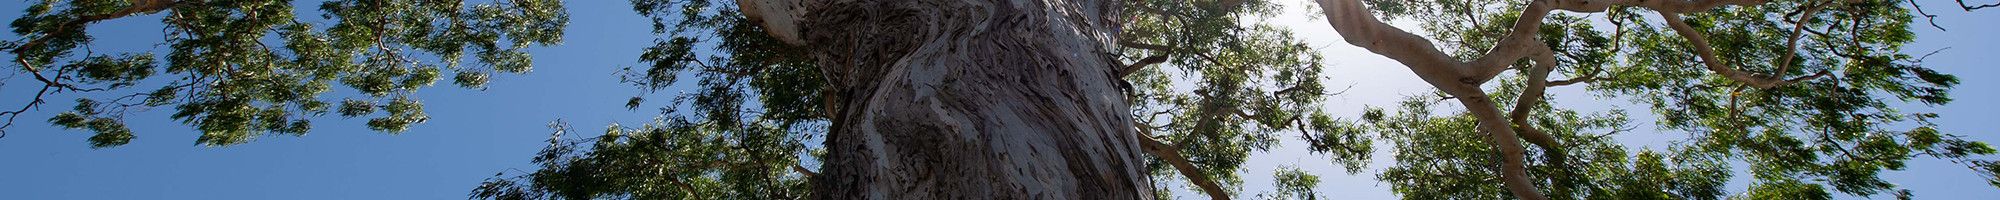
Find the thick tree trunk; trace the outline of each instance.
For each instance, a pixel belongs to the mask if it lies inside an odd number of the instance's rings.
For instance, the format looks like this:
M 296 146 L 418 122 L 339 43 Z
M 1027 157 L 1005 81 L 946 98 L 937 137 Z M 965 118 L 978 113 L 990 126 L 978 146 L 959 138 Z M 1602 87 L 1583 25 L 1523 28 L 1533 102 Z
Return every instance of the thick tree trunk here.
M 836 115 L 825 145 L 829 150 L 815 184 L 818 199 L 1151 199 L 1151 190 L 1144 174 L 1140 148 L 1120 89 L 1116 85 L 1116 63 L 1107 47 L 1115 42 L 1117 1 L 896 0 L 798 1 L 766 1 L 743 2 L 744 11 L 780 39 L 811 49 L 830 84 Z

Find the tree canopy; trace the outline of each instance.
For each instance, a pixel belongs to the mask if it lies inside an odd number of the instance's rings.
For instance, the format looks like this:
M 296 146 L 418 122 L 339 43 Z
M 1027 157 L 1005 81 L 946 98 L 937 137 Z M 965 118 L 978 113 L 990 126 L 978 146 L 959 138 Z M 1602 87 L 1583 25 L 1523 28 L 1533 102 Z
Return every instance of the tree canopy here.
M 1980 159 L 1997 152 L 1990 145 L 1938 130 L 1934 114 L 1899 111 L 1898 105 L 1940 106 L 1948 103 L 1957 77 L 1932 70 L 1900 47 L 1913 41 L 1914 8 L 1900 0 L 1651 1 L 1320 0 L 1326 19 L 1351 43 L 1403 62 L 1421 75 L 1449 64 L 1457 77 L 1425 76 L 1439 95 L 1411 97 L 1391 110 L 1371 107 L 1354 120 L 1321 111 L 1323 101 L 1342 90 L 1325 84 L 1324 58 L 1281 25 L 1265 21 L 1287 8 L 1268 0 L 1134 0 L 1122 6 L 1125 18 L 1114 53 L 1124 65 L 1119 67 L 1158 198 L 1172 198 L 1176 189 L 1197 190 L 1214 198 L 1317 199 L 1317 175 L 1293 167 L 1276 171 L 1276 191 L 1242 192 L 1244 164 L 1290 137 L 1351 173 L 1361 173 L 1378 147 L 1388 149 L 1396 162 L 1376 177 L 1409 199 L 1490 199 L 1547 197 L 1558 199 L 1825 199 L 1834 194 L 1907 196 L 1912 192 L 1880 179 L 1883 171 L 1902 170 L 1908 160 L 1925 157 L 1956 161 L 2000 187 L 2000 163 Z M 71 92 L 91 94 L 46 122 L 62 127 L 93 132 L 89 145 L 100 148 L 127 144 L 138 135 L 124 125 L 124 114 L 164 106 L 174 107 L 172 118 L 202 132 L 196 143 L 209 146 L 240 144 L 268 135 L 303 135 L 318 116 L 369 117 L 368 128 L 394 134 L 428 119 L 414 93 L 449 75 L 456 86 L 481 89 L 494 73 L 523 74 L 533 68 L 525 48 L 560 44 L 568 19 L 562 1 L 334 0 L 320 4 L 321 19 L 299 19 L 290 1 L 230 0 L 47 0 L 36 3 L 10 25 L 23 40 L 0 43 L 42 87 L 18 109 L 0 112 L 9 121 L 46 101 L 44 94 Z M 484 199 L 794 199 L 808 197 L 833 103 L 826 80 L 809 56 L 771 36 L 740 13 L 735 2 L 702 0 L 632 0 L 633 11 L 652 19 L 653 43 L 619 78 L 640 92 L 624 106 L 659 110 L 661 115 L 646 125 L 608 125 L 602 134 L 581 135 L 567 123 L 556 122 L 547 146 L 532 158 L 539 170 L 497 174 L 471 191 L 470 197 Z M 1625 111 L 1581 112 L 1548 101 L 1547 87 L 1580 86 L 1601 101 L 1626 100 L 1647 107 L 1663 131 L 1687 135 L 1666 149 L 1634 149 L 1610 138 L 1632 129 Z M 150 52 L 92 52 L 89 25 L 137 15 L 160 15 L 168 28 L 164 61 Z M 1752 184 L 1743 194 L 1726 193 L 1736 163 L 1742 163 Z M 1415 21 L 1425 30 L 1421 36 L 1386 26 L 1382 19 Z M 1966 12 L 1992 6 L 1960 4 Z M 1439 105 L 1443 100 L 1461 100 L 1462 106 Z M 695 88 L 676 94 L 667 88 Z
M 1991 181 L 1998 166 L 1977 156 L 1995 153 L 1989 145 L 1938 131 L 1929 120 L 1937 114 L 1900 112 L 1891 105 L 1912 104 L 1935 106 L 1951 102 L 1948 92 L 1959 80 L 1921 65 L 1921 58 L 1906 54 L 1901 47 L 1913 40 L 1912 12 L 1899 1 L 1368 1 L 1368 9 L 1390 19 L 1407 18 L 1422 23 L 1431 38 L 1412 41 L 1389 37 L 1394 42 L 1434 43 L 1453 62 L 1466 58 L 1465 70 L 1508 70 L 1523 82 L 1499 81 L 1497 99 L 1518 99 L 1513 105 L 1465 103 L 1479 124 L 1513 124 L 1483 131 L 1491 136 L 1518 133 L 1539 151 L 1500 155 L 1541 154 L 1546 157 L 1529 164 L 1509 158 L 1500 165 L 1523 167 L 1540 180 L 1525 189 L 1508 183 L 1508 192 L 1525 199 L 1545 194 L 1556 199 L 1599 198 L 1587 183 L 1620 182 L 1578 180 L 1574 173 L 1607 179 L 1591 169 L 1601 162 L 1577 159 L 1599 157 L 1602 142 L 1564 140 L 1563 129 L 1588 128 L 1597 123 L 1565 122 L 1565 117 L 1544 115 L 1545 88 L 1581 84 L 1592 94 L 1607 99 L 1626 99 L 1650 107 L 1662 129 L 1688 133 L 1665 154 L 1682 167 L 1669 167 L 1668 182 L 1674 198 L 1719 198 L 1712 187 L 1728 176 L 1726 162 L 1748 163 L 1752 183 L 1750 197 L 1825 198 L 1830 191 L 1863 196 L 1886 193 L 1909 194 L 1880 178 L 1881 171 L 1903 169 L 1910 158 L 1927 157 L 1961 163 Z M 1358 10 L 1356 1 L 1320 1 L 1337 28 L 1347 37 L 1350 29 L 1385 29 L 1379 26 L 1342 25 Z M 1421 69 L 1427 60 L 1405 51 L 1362 46 Z M 1432 82 L 1454 98 L 1486 98 L 1476 89 L 1454 89 Z M 1660 152 L 1637 153 L 1634 171 L 1659 162 Z M 1502 121 L 1495 112 L 1480 113 L 1486 107 L 1513 108 Z M 1493 142 L 1500 151 L 1521 145 Z M 1406 108 L 1405 112 L 1424 112 L 1424 106 Z M 1517 63 L 1507 56 L 1521 56 L 1525 62 Z M 1486 81 L 1474 80 L 1467 85 L 1479 86 Z M 1348 38 L 1350 43 L 1374 38 Z M 1418 176 L 1408 181 L 1431 182 Z
M 21 107 L 1 113 L 10 127 L 21 114 L 48 101 L 43 95 L 66 92 L 89 93 L 74 108 L 46 120 L 57 126 L 96 133 L 88 140 L 93 147 L 110 147 L 127 144 L 138 135 L 124 125 L 126 113 L 158 107 L 173 107 L 173 119 L 199 130 L 198 145 L 219 146 L 244 143 L 264 135 L 303 135 L 310 131 L 313 117 L 331 113 L 346 117 L 371 116 L 367 128 L 395 134 L 428 119 L 414 93 L 449 75 L 456 86 L 482 88 L 492 73 L 527 73 L 533 66 L 525 48 L 560 43 L 568 17 L 560 0 L 517 0 L 470 4 L 463 1 L 370 0 L 326 1 L 319 5 L 320 20 L 301 19 L 290 1 L 232 0 L 47 0 L 33 4 L 9 25 L 23 40 L 0 43 L 13 56 L 17 68 L 42 84 L 34 97 L 23 97 Z M 148 52 L 95 52 L 89 47 L 93 38 L 86 32 L 92 24 L 113 19 L 152 14 L 162 15 L 161 24 L 167 24 L 164 57 Z M 336 83 L 354 92 L 335 92 Z

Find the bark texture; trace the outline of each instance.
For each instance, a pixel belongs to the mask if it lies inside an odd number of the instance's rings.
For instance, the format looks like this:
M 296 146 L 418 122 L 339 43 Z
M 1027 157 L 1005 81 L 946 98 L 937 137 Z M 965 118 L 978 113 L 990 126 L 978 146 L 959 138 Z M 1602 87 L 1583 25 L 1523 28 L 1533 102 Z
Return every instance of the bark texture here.
M 827 140 L 828 155 L 814 185 L 818 199 L 1150 199 L 1152 191 L 1143 171 L 1142 153 L 1124 98 L 1116 83 L 1119 66 L 1108 51 L 1119 28 L 1114 21 L 1120 3 L 1113 1 L 1023 0 L 898 0 L 776 1 L 743 1 L 738 5 L 775 37 L 811 50 L 831 86 L 827 94 L 833 96 L 834 124 Z

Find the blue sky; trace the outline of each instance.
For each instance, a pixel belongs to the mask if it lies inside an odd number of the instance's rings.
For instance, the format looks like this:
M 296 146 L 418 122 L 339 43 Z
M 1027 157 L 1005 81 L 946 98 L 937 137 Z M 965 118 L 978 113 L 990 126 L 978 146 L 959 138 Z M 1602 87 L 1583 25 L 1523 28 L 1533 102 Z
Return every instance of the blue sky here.
M 49 105 L 21 117 L 0 142 L 0 199 L 459 199 L 481 180 L 511 168 L 533 170 L 527 161 L 548 136 L 548 122 L 562 118 L 588 134 L 608 123 L 638 124 L 652 120 L 656 113 L 647 109 L 633 111 L 622 108 L 625 98 L 639 93 L 635 88 L 619 84 L 614 74 L 620 67 L 636 65 L 637 54 L 653 39 L 646 19 L 633 13 L 626 1 L 570 0 L 572 18 L 563 46 L 533 49 L 537 68 L 529 75 L 498 76 L 487 90 L 460 89 L 446 84 L 419 92 L 432 119 L 400 135 L 367 131 L 364 118 L 320 117 L 311 135 L 263 137 L 252 143 L 221 148 L 194 146 L 196 132 L 167 118 L 166 108 L 127 117 L 138 137 L 128 146 L 91 150 L 84 141 L 90 133 L 52 128 L 42 120 L 68 107 L 74 92 L 53 96 Z M 1942 113 L 1944 130 L 1984 141 L 2000 142 L 1992 113 L 2000 113 L 2000 107 L 1978 104 L 2000 101 L 2000 81 L 1982 78 L 2000 76 L 1984 59 L 2000 52 L 1999 29 L 1991 26 L 2000 16 L 1992 12 L 1964 13 L 1945 1 L 1926 2 L 1949 32 L 1923 27 L 1918 42 L 1906 49 L 1920 53 L 1951 46 L 1928 61 L 1930 67 L 1964 77 L 1964 84 L 1956 89 L 1957 104 L 1943 107 L 1906 107 L 1910 111 Z M 1394 62 L 1342 43 L 1327 24 L 1302 14 L 1305 8 L 1294 6 L 1273 22 L 1285 24 L 1328 56 L 1330 84 L 1353 84 L 1354 89 L 1327 102 L 1331 113 L 1355 113 L 1363 105 L 1384 105 L 1428 89 L 1416 77 Z M 1393 198 L 1386 186 L 1373 180 L 1372 172 L 1390 164 L 1386 154 L 1379 154 L 1368 172 L 1347 176 L 1317 156 L 1304 153 L 1302 145 L 1289 140 L 1281 149 L 1257 155 L 1245 171 L 1249 194 L 1269 189 L 1270 168 L 1291 164 L 1319 173 L 1325 182 L 1317 189 L 1333 197 L 1368 199 Z M 1907 171 L 1884 174 L 1894 182 L 1917 191 L 1920 197 L 1944 199 L 1976 199 L 2000 194 L 1965 169 L 1944 161 L 1918 160 Z M 98 52 L 160 51 L 161 30 L 157 15 L 114 20 L 92 26 Z M 10 87 L 0 88 L 0 106 L 18 106 L 36 83 L 19 77 L 4 79 Z M 1623 107 L 1620 100 L 1597 100 L 1579 91 L 1554 91 L 1564 104 L 1592 109 Z M 1641 145 L 1675 137 L 1679 134 L 1642 132 L 1621 138 Z M 26 0 L 0 1 L 0 19 L 18 18 Z M 318 1 L 295 2 L 307 13 Z M 0 39 L 19 40 L 9 33 Z M 1296 6 L 1298 0 L 1278 0 Z
M 127 117 L 137 136 L 131 144 L 115 148 L 90 149 L 85 142 L 90 133 L 52 128 L 43 120 L 69 107 L 74 94 L 57 95 L 38 112 L 22 116 L 6 138 L 0 140 L 0 199 L 460 199 L 483 179 L 509 168 L 533 170 L 527 161 L 549 135 L 548 123 L 559 118 L 575 123 L 579 130 L 596 130 L 608 123 L 640 124 L 652 120 L 655 110 L 627 111 L 623 106 L 627 97 L 638 94 L 635 88 L 619 84 L 614 72 L 621 67 L 634 65 L 641 49 L 651 44 L 650 21 L 634 13 L 626 1 L 570 0 L 572 20 L 562 47 L 534 48 L 535 69 L 527 75 L 500 75 L 483 92 L 442 84 L 419 92 L 432 119 L 397 136 L 365 129 L 366 118 L 345 119 L 334 115 L 317 119 L 310 135 L 262 137 L 251 143 L 221 148 L 194 146 L 197 132 L 167 118 L 169 107 Z M 153 45 L 163 39 L 157 15 L 114 20 L 92 26 L 97 52 L 164 51 Z M 18 106 L 32 91 L 33 79 L 15 78 L 7 80 L 1 105 Z M 0 16 L 9 21 L 19 16 L 25 1 L 7 0 L 0 2 Z M 315 9 L 320 1 L 295 1 L 302 11 Z M 318 14 L 300 14 L 302 19 L 317 19 Z M 12 40 L 20 37 L 8 34 L 3 39 Z

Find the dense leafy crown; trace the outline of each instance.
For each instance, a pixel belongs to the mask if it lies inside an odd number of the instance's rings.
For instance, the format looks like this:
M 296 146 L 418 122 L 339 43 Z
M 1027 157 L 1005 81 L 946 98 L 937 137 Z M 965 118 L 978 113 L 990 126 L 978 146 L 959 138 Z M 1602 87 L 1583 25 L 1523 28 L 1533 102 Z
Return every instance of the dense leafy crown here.
M 640 89 L 642 94 L 631 98 L 626 106 L 634 110 L 647 105 L 647 97 L 670 87 L 692 87 L 690 91 L 671 95 L 670 104 L 660 106 L 661 118 L 639 127 L 609 126 L 605 135 L 589 137 L 563 135 L 568 127 L 561 126 L 534 161 L 542 168 L 512 177 L 503 173 L 482 183 L 469 195 L 476 199 L 803 199 L 808 195 L 809 157 L 805 142 L 818 137 L 814 133 L 823 132 L 827 124 L 821 97 L 822 79 L 799 50 L 783 46 L 735 11 L 735 4 L 698 0 L 632 0 L 636 12 L 653 19 L 653 32 L 661 37 L 638 58 L 645 65 L 625 68 L 620 79 Z M 681 78 L 696 78 L 695 84 L 682 84 Z
M 175 109 L 172 117 L 202 132 L 196 143 L 211 146 L 239 144 L 267 134 L 301 135 L 310 131 L 312 117 L 333 113 L 347 117 L 369 116 L 382 111 L 366 123 L 371 129 L 395 134 L 428 119 L 414 93 L 449 75 L 457 86 L 482 88 L 491 73 L 527 73 L 533 63 L 524 48 L 559 43 L 568 19 L 560 0 L 512 0 L 468 5 L 460 0 L 330 0 L 319 5 L 320 19 L 300 19 L 292 1 L 279 0 L 47 0 L 34 3 L 10 26 L 23 40 L 0 43 L 13 57 L 18 68 L 42 83 L 42 89 L 17 111 L 5 112 L 9 126 L 21 112 L 42 104 L 46 94 L 67 92 L 87 93 L 74 108 L 47 120 L 58 126 L 96 132 L 89 140 L 93 147 L 121 146 L 137 136 L 124 125 L 124 114 L 166 105 Z M 107 53 L 91 51 L 87 28 L 99 21 L 158 14 L 168 33 L 161 46 L 170 47 L 162 57 L 150 52 Z M 335 92 L 333 84 L 344 85 L 354 93 Z M 469 54 L 477 64 L 460 64 Z
M 1945 92 L 1957 80 L 1923 67 L 1898 47 L 1910 41 L 1908 10 L 1888 1 L 1807 2 L 1781 1 L 1761 5 L 1733 7 L 1684 14 L 1729 62 L 1747 71 L 1792 76 L 1827 72 L 1827 77 L 1764 90 L 1710 74 L 1690 52 L 1687 37 L 1639 16 L 1645 9 L 1618 7 L 1606 14 L 1553 14 L 1536 34 L 1556 55 L 1554 75 L 1606 99 L 1627 99 L 1653 108 L 1665 130 L 1690 133 L 1668 148 L 1632 150 L 1612 140 L 1612 135 L 1631 131 L 1624 111 L 1585 113 L 1562 108 L 1549 101 L 1534 101 L 1529 124 L 1553 136 L 1561 146 L 1534 150 L 1530 171 L 1541 191 L 1559 199 L 1718 199 L 1730 194 L 1720 187 L 1733 176 L 1730 163 L 1748 163 L 1754 183 L 1743 196 L 1762 199 L 1825 198 L 1833 191 L 1867 196 L 1895 188 L 1878 177 L 1879 171 L 1900 169 L 1908 158 L 1927 156 L 1963 163 L 1988 176 L 2000 168 L 1973 157 L 1994 153 L 1988 145 L 1937 132 L 1926 113 L 1901 113 L 1891 107 L 1904 101 L 1936 106 L 1950 101 Z M 1340 120 L 1316 108 L 1330 89 L 1320 83 L 1320 58 L 1285 29 L 1262 22 L 1281 9 L 1269 1 L 1130 1 L 1123 11 L 1127 18 L 1118 46 L 1134 114 L 1148 142 L 1148 165 L 1160 197 L 1171 198 L 1173 181 L 1208 195 L 1237 196 L 1242 165 L 1252 153 L 1268 150 L 1285 134 L 1294 134 L 1351 174 L 1366 166 L 1375 141 L 1391 143 L 1397 164 L 1377 175 L 1407 199 L 1514 198 L 1498 181 L 1499 153 L 1467 112 L 1438 113 L 1433 97 L 1412 97 L 1393 114 L 1371 107 L 1358 123 Z M 652 66 L 630 69 L 626 79 L 647 93 L 683 84 L 700 90 L 675 95 L 660 121 L 637 129 L 614 127 L 606 136 L 557 139 L 536 160 L 544 169 L 517 176 L 496 176 L 474 191 L 474 198 L 509 199 L 578 198 L 797 198 L 805 195 L 814 155 L 811 145 L 827 123 L 818 74 L 799 53 L 761 34 L 726 3 L 703 1 L 633 0 L 636 10 L 655 19 L 654 28 L 663 37 L 640 58 Z M 1372 10 L 1387 18 L 1419 21 L 1433 40 L 1461 60 L 1489 51 L 1520 13 L 1521 1 L 1369 1 Z M 1276 190 L 1255 195 L 1260 198 L 1313 199 L 1317 176 L 1289 167 L 1276 172 Z M 1510 100 L 1524 93 L 1525 74 L 1504 76 L 1492 96 Z M 642 178 L 590 176 L 583 172 L 648 174 Z M 1803 35 L 1797 51 L 1789 51 L 1792 35 Z M 631 99 L 630 108 L 644 106 L 644 95 Z M 689 76 L 701 80 L 691 85 L 675 82 Z M 1825 11 L 1798 12 L 1812 6 Z
M 595 139 L 572 138 L 544 150 L 542 155 L 562 158 L 542 161 L 544 169 L 521 176 L 498 176 L 474 191 L 474 198 L 539 198 L 635 197 L 657 194 L 675 198 L 802 197 L 804 187 L 781 185 L 764 187 L 683 187 L 666 180 L 691 180 L 725 182 L 732 180 L 796 184 L 810 175 L 814 149 L 802 144 L 817 140 L 827 124 L 821 77 L 801 51 L 773 40 L 735 11 L 734 3 L 697 0 L 633 0 L 636 11 L 654 19 L 654 29 L 662 37 L 639 58 L 650 66 L 629 68 L 623 79 L 650 95 L 663 88 L 684 86 L 698 89 L 673 95 L 659 122 Z M 1283 28 L 1260 21 L 1281 9 L 1268 1 L 1133 1 L 1123 11 L 1133 17 L 1126 23 L 1119 52 L 1133 66 L 1125 70 L 1136 115 L 1152 138 L 1175 147 L 1168 150 L 1185 156 L 1180 162 L 1193 168 L 1175 168 L 1165 160 L 1149 160 L 1149 169 L 1156 180 L 1175 180 L 1176 172 L 1198 174 L 1205 189 L 1235 188 L 1241 183 L 1237 173 L 1251 153 L 1270 149 L 1285 131 L 1330 132 L 1332 117 L 1315 111 L 1327 92 L 1321 81 L 1318 55 Z M 589 165 L 615 159 L 598 152 L 621 148 L 601 146 L 579 151 L 564 145 L 586 140 L 630 145 L 639 143 L 636 138 L 680 138 L 669 143 L 717 142 L 731 145 L 727 151 L 657 149 L 644 159 L 696 161 L 705 158 L 795 156 L 801 159 L 764 160 L 742 165 L 672 165 L 671 172 L 700 175 L 684 177 L 655 176 L 646 181 L 611 181 L 606 188 L 665 188 L 674 190 L 627 189 L 581 190 L 578 182 L 552 182 L 547 180 L 588 178 L 562 175 L 561 171 L 626 169 L 657 169 L 661 166 L 639 161 L 616 166 Z M 1324 148 L 1342 148 L 1348 157 L 1366 156 L 1366 142 L 1351 136 L 1335 135 L 1321 139 Z M 627 107 L 636 108 L 646 105 L 647 95 L 632 98 Z M 1159 195 L 1171 195 L 1169 183 L 1163 181 Z M 692 84 L 675 82 L 684 78 L 700 79 Z M 687 134 L 698 135 L 645 135 L 641 134 Z
M 1286 9 L 1269 1 L 1141 1 L 1126 5 L 1125 14 L 1132 17 L 1120 39 L 1127 62 L 1146 64 L 1151 59 L 1166 58 L 1162 64 L 1132 70 L 1125 78 L 1132 86 L 1133 113 L 1143 133 L 1168 145 L 1167 149 L 1183 156 L 1185 161 L 1155 157 L 1147 161 L 1156 181 L 1186 178 L 1206 193 L 1235 193 L 1241 182 L 1238 172 L 1253 153 L 1269 150 L 1288 134 L 1311 141 L 1314 149 L 1325 150 L 1345 159 L 1350 170 L 1358 170 L 1370 149 L 1368 142 L 1338 128 L 1330 114 L 1319 112 L 1319 104 L 1330 93 L 1322 81 L 1322 62 L 1316 51 L 1295 38 L 1288 29 L 1263 21 Z M 1191 173 L 1170 166 L 1176 162 L 1187 162 L 1200 173 Z M 1163 191 L 1176 187 L 1162 184 L 1154 186 L 1164 199 L 1169 194 Z M 1202 186 L 1203 182 L 1216 182 L 1211 186 Z
M 1554 54 L 1553 75 L 1606 99 L 1624 99 L 1649 107 L 1662 129 L 1687 135 L 1667 148 L 1631 150 L 1610 137 L 1630 130 L 1624 111 L 1578 112 L 1547 101 L 1524 101 L 1526 124 L 1555 138 L 1554 144 L 1530 151 L 1529 173 L 1539 191 L 1560 199 L 1717 199 L 1729 195 L 1721 187 L 1737 162 L 1749 167 L 1752 186 L 1740 196 L 1761 199 L 1828 198 L 1832 191 L 1857 195 L 1910 194 L 1879 178 L 1881 171 L 1902 169 L 1909 158 L 1932 157 L 1961 163 L 1990 178 L 2000 166 L 1977 158 L 1995 153 L 1991 146 L 1938 131 L 1928 120 L 1937 114 L 1899 112 L 1898 104 L 1943 105 L 1957 78 L 1928 69 L 1900 47 L 1913 39 L 1910 10 L 1897 0 L 1802 1 L 1782 0 L 1649 17 L 1655 10 L 1615 5 L 1604 12 L 1553 14 L 1534 33 Z M 499 0 L 472 4 L 455 0 L 336 0 L 320 4 L 320 19 L 299 19 L 291 1 L 269 0 L 41 0 L 10 25 L 21 40 L 0 43 L 20 69 L 40 83 L 40 90 L 17 110 L 0 112 L 8 121 L 41 104 L 49 93 L 85 93 L 75 107 L 48 120 L 55 125 L 97 133 L 89 140 L 94 147 L 122 146 L 136 136 L 123 125 L 123 114 L 167 105 L 175 108 L 172 117 L 202 132 L 199 145 L 241 144 L 262 135 L 297 135 L 309 132 L 312 117 L 333 113 L 346 117 L 373 116 L 367 127 L 392 134 L 427 119 L 413 93 L 449 75 L 457 86 L 480 88 L 492 73 L 526 73 L 532 64 L 523 48 L 559 43 L 568 18 L 560 0 Z M 1318 110 L 1331 88 L 1322 84 L 1321 58 L 1289 31 L 1263 21 L 1284 8 L 1265 0 L 1127 1 L 1116 53 L 1128 66 L 1120 70 L 1149 156 L 1146 164 L 1161 198 L 1172 197 L 1175 183 L 1213 196 L 1238 197 L 1243 163 L 1292 133 L 1351 174 L 1364 168 L 1377 141 L 1388 143 L 1397 163 L 1377 176 L 1408 199 L 1497 199 L 1517 196 L 1497 182 L 1502 153 L 1478 126 L 1484 122 L 1466 112 L 1450 112 L 1431 97 L 1411 97 L 1392 112 L 1372 107 L 1354 122 Z M 476 187 L 471 197 L 491 199 L 794 199 L 806 197 L 817 153 L 812 144 L 828 126 L 824 80 L 802 51 L 772 39 L 738 13 L 733 2 L 701 0 L 631 0 L 635 11 L 652 19 L 656 40 L 620 78 L 641 90 L 627 108 L 658 107 L 663 114 L 652 123 L 636 126 L 612 125 L 600 136 L 575 136 L 566 124 L 558 123 L 548 145 L 533 160 L 541 169 L 511 176 L 502 173 Z M 1492 51 L 1531 1 L 1448 0 L 1368 1 L 1369 10 L 1385 18 L 1416 21 L 1447 54 L 1462 60 Z M 164 57 L 151 52 L 98 53 L 90 50 L 89 26 L 108 20 L 156 14 L 167 28 Z M 1316 175 L 1288 167 L 1275 172 L 1277 189 L 1255 197 L 1315 199 Z M 1492 85 L 1496 99 L 1542 95 L 1532 78 L 1541 78 L 1524 61 Z M 1769 77 L 1816 77 L 1777 87 L 1756 87 L 1703 69 L 1713 62 Z M 1710 46 L 1718 61 L 1689 52 Z M 660 94 L 671 87 L 696 88 L 684 93 Z M 335 92 L 336 82 L 354 92 Z M 668 103 L 647 103 L 658 95 Z
M 1687 133 L 1664 152 L 1647 150 L 1634 154 L 1599 136 L 1560 133 L 1566 131 L 1621 132 L 1617 125 L 1594 121 L 1621 117 L 1584 117 L 1585 121 L 1574 121 L 1578 115 L 1547 102 L 1535 106 L 1533 126 L 1555 132 L 1570 160 L 1543 158 L 1531 172 L 1545 178 L 1539 187 L 1554 198 L 1645 199 L 1721 199 L 1720 181 L 1729 179 L 1730 163 L 1746 163 L 1753 186 L 1740 195 L 1757 199 L 1828 199 L 1831 191 L 1864 196 L 1891 192 L 1901 197 L 1910 194 L 1879 178 L 1882 171 L 1903 169 L 1905 161 L 1923 156 L 1964 164 L 1990 180 L 1999 169 L 1994 162 L 1976 158 L 1996 152 L 1989 145 L 1938 131 L 1930 121 L 1937 114 L 1901 112 L 1894 107 L 1905 104 L 1934 106 L 1949 103 L 1948 89 L 1958 83 L 1957 78 L 1921 66 L 1921 58 L 1905 54 L 1901 46 L 1913 40 L 1911 12 L 1904 1 L 1773 1 L 1685 13 L 1661 13 L 1647 8 L 1616 6 L 1604 13 L 1552 15 L 1538 32 L 1559 59 L 1552 76 L 1580 86 L 1601 99 L 1627 99 L 1652 110 L 1662 131 Z M 1436 185 L 1475 182 L 1495 176 L 1475 169 L 1492 166 L 1491 148 L 1452 143 L 1477 142 L 1471 120 L 1460 117 L 1436 118 L 1407 113 L 1430 113 L 1430 104 L 1415 100 L 1405 103 L 1402 116 L 1374 119 L 1365 127 L 1387 130 L 1382 137 L 1397 144 L 1399 164 L 1380 176 L 1407 197 L 1420 199 L 1457 197 L 1508 198 L 1498 184 Z M 1441 0 L 1433 1 L 1369 1 L 1372 10 L 1389 19 L 1411 19 L 1421 23 L 1433 40 L 1458 57 L 1471 57 L 1490 50 L 1526 6 L 1517 1 Z M 1696 45 L 1710 45 L 1722 64 L 1763 76 L 1796 77 L 1796 83 L 1766 89 L 1726 78 L 1706 68 Z M 1693 32 L 1673 29 L 1670 22 L 1644 16 L 1681 15 Z M 1520 94 L 1521 81 L 1501 81 L 1499 96 Z M 1456 136 L 1430 136 L 1440 126 L 1458 126 Z M 1471 148 L 1455 156 L 1441 156 L 1435 150 Z M 1705 39 L 1707 44 L 1692 44 L 1690 37 Z M 1548 154 L 1547 148 L 1531 153 Z M 1456 163 L 1442 167 L 1431 163 Z

